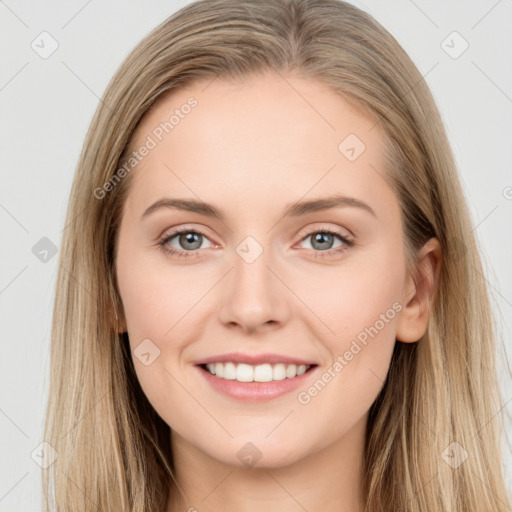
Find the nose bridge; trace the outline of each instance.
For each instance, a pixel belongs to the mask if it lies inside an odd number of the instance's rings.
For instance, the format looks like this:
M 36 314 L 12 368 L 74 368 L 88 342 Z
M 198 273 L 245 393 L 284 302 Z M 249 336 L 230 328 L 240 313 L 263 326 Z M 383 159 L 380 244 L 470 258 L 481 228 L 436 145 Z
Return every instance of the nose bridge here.
M 275 277 L 270 269 L 272 265 L 271 251 L 252 236 L 247 236 L 235 248 L 235 253 L 233 257 L 233 270 L 230 274 L 229 283 L 222 299 L 221 320 L 225 323 L 236 323 L 249 330 L 253 330 L 270 322 L 283 322 L 287 315 L 286 298 L 282 283 Z

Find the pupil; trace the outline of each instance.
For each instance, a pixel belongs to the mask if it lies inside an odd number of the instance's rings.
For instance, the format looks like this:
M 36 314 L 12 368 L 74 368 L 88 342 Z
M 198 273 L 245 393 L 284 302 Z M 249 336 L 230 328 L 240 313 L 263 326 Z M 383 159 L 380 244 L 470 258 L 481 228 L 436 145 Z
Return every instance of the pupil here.
M 315 243 L 320 243 L 320 246 L 323 242 L 325 244 L 326 242 L 325 237 L 327 237 L 327 239 L 332 238 L 332 237 L 333 236 L 328 233 L 317 233 L 315 237 L 314 238 Z M 319 249 L 323 248 L 325 249 L 327 247 L 318 247 Z M 331 240 L 327 240 L 327 244 L 329 241 Z
M 182 235 L 182 240 L 183 238 L 185 244 L 189 243 L 194 244 L 195 241 L 196 245 L 197 246 L 189 247 L 187 248 L 191 249 L 195 249 L 199 247 L 200 247 L 201 243 L 200 238 L 202 235 L 195 233 L 194 233 L 189 232 Z

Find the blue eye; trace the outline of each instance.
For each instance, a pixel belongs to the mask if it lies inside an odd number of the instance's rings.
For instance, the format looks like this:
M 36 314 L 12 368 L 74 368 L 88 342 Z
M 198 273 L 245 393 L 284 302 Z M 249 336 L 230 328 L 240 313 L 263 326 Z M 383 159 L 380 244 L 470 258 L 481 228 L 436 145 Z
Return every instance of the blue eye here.
M 302 240 L 303 241 L 312 238 L 312 244 L 313 249 L 319 249 L 316 252 L 331 254 L 345 250 L 347 246 L 350 247 L 354 245 L 354 242 L 343 235 L 330 229 L 319 229 L 321 230 L 310 231 Z M 339 246 L 333 249 L 333 244 L 336 238 L 341 241 L 341 247 Z
M 204 234 L 198 231 L 190 229 L 177 230 L 165 235 L 158 243 L 161 249 L 166 253 L 174 257 L 193 257 L 197 256 L 204 240 L 209 240 Z M 312 248 L 316 254 L 315 257 L 323 257 L 343 252 L 349 247 L 354 246 L 354 241 L 350 239 L 338 232 L 328 228 L 322 228 L 311 231 L 301 239 L 301 243 L 312 237 Z M 333 249 L 333 244 L 336 238 L 342 243 Z M 171 244 L 175 238 L 181 248 Z
M 197 255 L 196 254 L 204 239 L 208 240 L 204 234 L 190 229 L 184 229 L 182 230 L 178 230 L 164 236 L 163 240 L 160 240 L 159 244 L 164 251 L 173 255 L 188 257 Z M 173 247 L 170 243 L 176 236 L 180 245 L 187 250 L 181 250 L 183 249 Z

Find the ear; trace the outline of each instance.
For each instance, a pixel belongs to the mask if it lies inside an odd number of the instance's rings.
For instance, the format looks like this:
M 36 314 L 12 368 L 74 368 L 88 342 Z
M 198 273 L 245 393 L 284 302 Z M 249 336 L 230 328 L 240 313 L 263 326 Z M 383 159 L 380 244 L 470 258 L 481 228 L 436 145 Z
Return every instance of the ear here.
M 426 333 L 431 306 L 431 301 L 435 294 L 438 285 L 441 263 L 441 248 L 437 238 L 431 238 L 419 251 L 417 257 L 417 280 L 410 273 L 407 278 L 402 299 L 403 308 L 398 317 L 396 337 L 397 341 L 409 343 L 418 341 Z

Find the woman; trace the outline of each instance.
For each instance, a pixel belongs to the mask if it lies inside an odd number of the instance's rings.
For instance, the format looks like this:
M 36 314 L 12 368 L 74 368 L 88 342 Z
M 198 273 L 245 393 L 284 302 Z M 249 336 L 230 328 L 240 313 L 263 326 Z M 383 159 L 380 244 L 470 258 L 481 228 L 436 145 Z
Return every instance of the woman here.
M 74 181 L 63 240 L 53 325 L 51 383 L 45 438 L 59 454 L 43 483 L 57 510 L 195 511 L 236 510 L 430 511 L 435 510 L 504 511 L 510 508 L 501 465 L 499 411 L 501 407 L 494 365 L 494 332 L 486 287 L 468 213 L 447 139 L 436 106 L 417 69 L 393 37 L 367 14 L 339 0 L 237 2 L 222 0 L 191 3 L 160 25 L 132 51 L 113 78 L 91 123 Z

